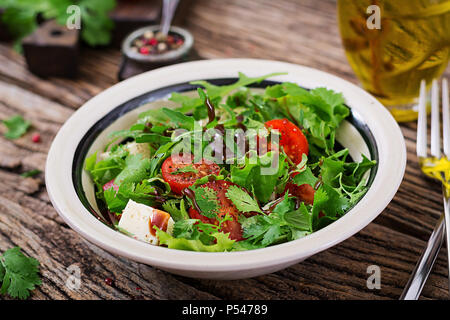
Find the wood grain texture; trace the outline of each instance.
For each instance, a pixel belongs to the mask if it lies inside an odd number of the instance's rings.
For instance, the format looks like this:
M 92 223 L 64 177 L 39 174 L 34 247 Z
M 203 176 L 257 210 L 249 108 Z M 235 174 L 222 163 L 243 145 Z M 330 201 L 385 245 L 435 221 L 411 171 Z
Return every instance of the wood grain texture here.
M 43 182 L 43 174 L 30 178 L 21 178 L 20 173 L 32 169 L 44 170 L 46 154 L 53 138 L 64 121 L 87 100 L 115 83 L 121 54 L 115 49 L 81 49 L 79 77 L 72 80 L 55 78 L 41 79 L 30 73 L 26 68 L 23 57 L 12 50 L 10 45 L 0 43 L 0 120 L 18 113 L 32 121 L 33 127 L 24 137 L 13 141 L 0 138 L 0 252 L 19 244 L 28 255 L 35 257 L 40 261 L 43 284 L 33 292 L 32 299 L 398 299 L 401 292 L 442 209 L 440 187 L 436 182 L 425 179 L 420 171 L 415 154 L 415 123 L 405 124 L 401 127 L 406 140 L 408 160 L 405 178 L 395 198 L 376 220 L 360 232 L 344 242 L 301 263 L 274 274 L 238 281 L 216 281 L 192 279 L 172 275 L 106 252 L 82 239 L 62 221 L 51 204 Z M 281 60 L 305 65 L 332 73 L 358 84 L 347 62 L 341 44 L 337 26 L 335 1 L 321 0 L 240 1 L 194 0 L 186 18 L 186 25 L 195 37 L 195 49 L 205 58 L 231 58 L 246 57 Z M 424 289 L 422 299 L 447 299 L 446 251 L 444 247 Z M 366 285 L 367 269 L 371 265 L 381 266 L 381 290 L 369 290 Z M 67 268 L 72 265 L 78 266 L 82 273 L 80 290 L 71 290 L 66 284 L 70 275 Z M 33 132 L 41 133 L 41 143 L 35 144 L 30 140 Z M 113 280 L 112 287 L 105 283 L 106 277 Z M 0 125 L 0 135 L 5 131 Z

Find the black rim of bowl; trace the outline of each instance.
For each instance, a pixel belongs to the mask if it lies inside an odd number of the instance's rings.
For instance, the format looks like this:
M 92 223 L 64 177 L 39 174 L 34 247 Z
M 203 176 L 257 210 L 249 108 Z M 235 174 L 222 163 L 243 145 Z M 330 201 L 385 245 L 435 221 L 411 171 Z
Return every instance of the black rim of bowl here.
M 75 152 L 72 167 L 72 180 L 78 197 L 86 209 L 88 209 L 91 213 L 96 212 L 89 202 L 84 191 L 82 183 L 82 173 L 84 169 L 84 161 L 91 146 L 98 136 L 104 130 L 116 120 L 125 114 L 139 107 L 144 104 L 163 99 L 173 92 L 189 92 L 202 86 L 197 85 L 193 85 L 188 82 L 176 84 L 150 91 L 119 105 L 98 121 L 89 129 L 80 141 Z M 369 150 L 370 154 L 372 160 L 376 160 L 377 164 L 371 169 L 369 178 L 366 186 L 370 187 L 377 173 L 379 157 L 377 143 L 367 124 L 363 121 L 359 114 L 350 108 L 350 115 L 345 119 L 349 122 L 356 128 L 363 138 Z M 228 85 L 237 81 L 237 78 L 219 78 L 217 79 L 208 79 L 207 81 L 215 85 Z M 266 80 L 253 84 L 247 87 L 254 88 L 263 88 L 274 85 L 280 84 L 280 82 Z

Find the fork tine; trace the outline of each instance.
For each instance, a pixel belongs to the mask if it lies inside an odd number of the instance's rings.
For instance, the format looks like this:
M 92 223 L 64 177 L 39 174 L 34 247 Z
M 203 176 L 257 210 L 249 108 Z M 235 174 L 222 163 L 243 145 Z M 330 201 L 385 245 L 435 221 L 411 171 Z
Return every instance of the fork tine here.
M 439 110 L 439 89 L 438 84 L 436 79 L 432 81 L 431 98 L 431 155 L 436 158 L 440 158 L 440 148 L 441 150 L 440 141 L 440 133 Z
M 426 84 L 425 80 L 422 80 L 420 86 L 420 92 L 418 110 L 417 140 L 416 145 L 417 157 L 426 157 L 427 153 L 427 124 L 426 101 Z
M 443 139 L 444 153 L 449 159 L 450 155 L 450 119 L 449 104 L 448 83 L 446 78 L 445 77 L 442 81 L 442 99 L 443 121 Z

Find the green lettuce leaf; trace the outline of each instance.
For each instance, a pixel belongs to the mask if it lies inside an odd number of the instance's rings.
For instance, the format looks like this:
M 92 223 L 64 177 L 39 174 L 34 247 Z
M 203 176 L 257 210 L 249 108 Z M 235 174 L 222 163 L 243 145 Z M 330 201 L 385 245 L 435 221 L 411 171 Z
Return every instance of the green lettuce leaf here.
M 231 251 L 236 240 L 232 240 L 227 236 L 229 235 L 219 232 L 210 235 L 216 239 L 216 244 L 206 245 L 200 240 L 190 240 L 183 238 L 175 238 L 167 233 L 157 228 L 156 234 L 159 239 L 161 245 L 165 245 L 171 249 L 185 250 L 189 251 L 210 252 L 218 252 Z

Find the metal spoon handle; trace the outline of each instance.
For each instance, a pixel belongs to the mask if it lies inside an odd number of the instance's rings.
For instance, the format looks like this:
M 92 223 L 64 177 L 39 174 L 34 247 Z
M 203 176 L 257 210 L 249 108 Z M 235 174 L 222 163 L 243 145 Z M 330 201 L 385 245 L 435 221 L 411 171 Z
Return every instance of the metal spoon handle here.
M 178 5 L 179 0 L 164 0 L 163 3 L 163 9 L 161 23 L 161 33 L 166 36 L 167 36 L 169 31 L 172 20 L 175 12 Z
M 427 245 L 415 267 L 400 297 L 400 300 L 417 300 L 419 297 L 436 259 L 444 240 L 445 230 L 445 223 L 444 214 L 442 214 L 439 219 L 428 241 Z

